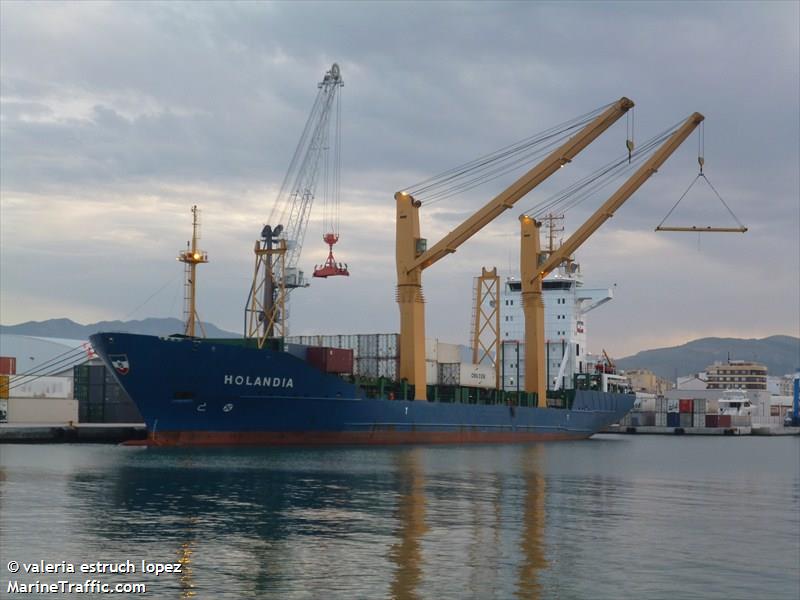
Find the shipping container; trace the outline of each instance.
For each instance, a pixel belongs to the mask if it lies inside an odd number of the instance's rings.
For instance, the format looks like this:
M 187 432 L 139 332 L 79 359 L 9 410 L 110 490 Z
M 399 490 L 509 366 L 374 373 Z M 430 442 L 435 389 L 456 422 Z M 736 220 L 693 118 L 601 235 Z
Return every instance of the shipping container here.
M 74 367 L 74 396 L 78 406 L 78 421 L 84 423 L 141 423 L 143 420 L 136 406 L 117 382 L 111 373 L 103 364 L 84 364 Z
M 656 413 L 653 411 L 646 411 L 641 413 L 640 414 L 640 426 L 652 427 L 656 425 Z
M 731 416 L 729 415 L 719 415 L 718 421 L 719 427 L 723 428 L 727 428 L 731 427 Z
M 693 399 L 693 412 L 698 415 L 706 415 L 706 399 Z
M 496 373 L 494 367 L 483 365 L 478 365 L 466 363 L 439 363 L 439 382 L 443 385 L 455 385 L 493 389 L 496 387 Z
M 668 412 L 667 415 L 667 427 L 680 427 L 680 413 L 674 412 Z
M 378 376 L 394 381 L 399 381 L 399 359 L 395 357 L 377 358 L 378 366 Z
M 78 401 L 71 398 L 23 397 L 12 397 L 7 401 L 7 411 L 6 418 L 8 423 L 13 424 L 65 424 L 78 421 Z
M 388 359 L 389 358 L 396 359 L 399 355 L 399 334 L 378 334 L 378 358 Z
M 438 362 L 438 340 L 436 339 L 426 338 L 425 352 L 426 354 L 426 361 Z
M 358 339 L 358 356 L 365 358 L 378 358 L 378 334 L 374 334 L 372 335 L 360 335 Z
M 354 360 L 354 374 L 364 378 L 378 378 L 378 361 L 377 357 L 362 357 L 360 356 Z
M 0 375 L 16 375 L 16 357 L 0 357 Z
M 679 413 L 693 413 L 693 399 L 679 399 Z
M 676 413 L 680 412 L 679 409 L 679 401 L 676 399 L 669 398 L 671 399 L 667 399 L 667 413 Z
M 0 399 L 0 423 L 4 423 L 7 422 L 8 400 L 6 399 Z
M 634 427 L 639 427 L 641 424 L 641 414 L 637 413 L 629 413 L 629 426 Z
M 731 427 L 750 427 L 752 423 L 750 416 L 731 416 Z
M 439 382 L 443 385 L 459 385 L 460 377 L 460 363 L 454 362 L 447 363 L 439 362 L 438 366 L 439 368 Z
M 353 354 L 352 350 L 348 349 L 325 347 L 309 347 L 306 354 L 308 363 L 327 373 L 346 374 L 353 374 Z
M 437 347 L 437 361 L 440 363 L 457 363 L 461 362 L 460 349 L 458 345 L 438 342 Z
M 73 398 L 73 381 L 71 377 L 51 376 L 47 377 L 16 375 L 9 377 L 9 398 Z
M 719 427 L 719 415 L 715 414 L 707 414 L 705 417 L 705 427 L 715 428 Z
M 680 427 L 685 428 L 691 428 L 693 425 L 693 414 L 690 412 L 681 412 L 679 417 L 680 421 Z
M 656 397 L 654 394 L 643 392 L 635 392 L 636 399 L 634 403 L 634 410 L 645 412 L 654 412 L 656 409 Z
M 662 396 L 656 396 L 656 407 L 655 411 L 658 413 L 667 413 L 668 403 L 667 399 Z
M 426 360 L 426 385 L 435 385 L 439 383 L 439 379 L 438 364 L 434 361 L 430 360 Z
M 0 375 L 0 398 L 5 399 L 9 398 L 9 379 L 10 379 L 8 375 Z
M 719 399 L 706 399 L 706 414 L 713 414 L 715 415 L 719 413 Z
M 655 412 L 655 425 L 658 427 L 667 427 L 667 412 Z

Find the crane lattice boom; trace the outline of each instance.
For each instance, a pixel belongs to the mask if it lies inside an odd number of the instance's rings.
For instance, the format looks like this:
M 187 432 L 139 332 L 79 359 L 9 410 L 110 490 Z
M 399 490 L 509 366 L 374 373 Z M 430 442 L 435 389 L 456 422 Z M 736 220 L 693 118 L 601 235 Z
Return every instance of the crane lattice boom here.
M 318 85 L 319 90 L 268 220 L 255 247 L 256 261 L 253 281 L 245 311 L 246 337 L 256 338 L 261 348 L 269 337 L 282 337 L 286 335 L 287 302 L 290 289 L 306 286 L 302 271 L 297 268 L 301 253 L 311 209 L 321 180 L 326 203 L 338 206 L 340 161 L 339 154 L 340 112 L 338 108 L 338 91 L 343 84 L 339 67 L 335 62 Z

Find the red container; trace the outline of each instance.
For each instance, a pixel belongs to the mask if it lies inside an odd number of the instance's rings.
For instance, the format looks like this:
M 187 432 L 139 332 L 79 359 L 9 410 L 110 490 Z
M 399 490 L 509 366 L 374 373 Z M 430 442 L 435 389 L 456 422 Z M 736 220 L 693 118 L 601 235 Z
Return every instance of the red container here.
M 12 375 L 16 374 L 16 357 L 0 357 L 0 375 Z
M 715 428 L 719 427 L 719 415 L 715 414 L 707 414 L 705 418 L 705 426 L 711 428 Z
M 719 415 L 718 418 L 718 426 L 723 428 L 727 428 L 731 427 L 731 415 Z
M 346 349 L 319 347 L 309 347 L 307 351 L 307 362 L 319 369 L 327 373 L 348 374 L 352 374 L 353 370 L 353 349 Z
M 693 413 L 693 399 L 679 399 L 679 413 Z

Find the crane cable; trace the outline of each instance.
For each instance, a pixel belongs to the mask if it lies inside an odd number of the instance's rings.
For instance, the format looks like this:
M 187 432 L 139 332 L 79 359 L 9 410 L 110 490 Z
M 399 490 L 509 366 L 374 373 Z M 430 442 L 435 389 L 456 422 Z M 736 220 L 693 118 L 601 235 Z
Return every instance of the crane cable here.
M 566 212 L 580 204 L 596 192 L 606 187 L 631 171 L 637 166 L 681 125 L 683 121 L 679 122 L 652 137 L 635 150 L 628 149 L 628 154 L 619 157 L 534 206 L 524 213 L 539 219 L 548 212 Z
M 540 156 L 548 149 L 555 145 L 572 131 L 586 124 L 614 103 L 610 103 L 580 116 L 550 128 L 488 154 L 443 172 L 430 178 L 408 187 L 405 191 L 418 199 L 424 199 L 428 205 L 495 179 Z
M 88 350 L 84 345 L 72 348 L 46 361 L 37 367 L 24 373 L 16 374 L 14 382 L 9 384 L 9 391 L 19 388 L 32 382 L 40 378 L 54 375 L 80 363 L 82 358 L 87 355 Z

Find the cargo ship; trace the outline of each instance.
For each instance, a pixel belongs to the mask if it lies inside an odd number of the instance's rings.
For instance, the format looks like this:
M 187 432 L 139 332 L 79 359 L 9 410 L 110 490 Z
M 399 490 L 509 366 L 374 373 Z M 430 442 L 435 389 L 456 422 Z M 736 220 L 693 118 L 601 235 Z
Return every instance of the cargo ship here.
M 328 246 L 328 260 L 314 269 L 314 278 L 349 277 L 348 265 L 335 260 L 333 248 L 339 240 L 339 91 L 343 84 L 340 68 L 334 64 L 318 85 L 317 97 L 273 209 L 255 245 L 254 275 L 245 309 L 245 328 L 241 339 L 209 339 L 196 335 L 195 285 L 198 266 L 208 261 L 206 253 L 197 247 L 197 211 L 194 207 L 193 238 L 177 259 L 186 265 L 184 314 L 187 322 L 183 334 L 160 337 L 121 333 L 99 333 L 91 337 L 92 346 L 140 410 L 149 431 L 147 443 L 157 445 L 284 445 L 526 442 L 586 438 L 623 417 L 632 407 L 636 397 L 604 373 L 575 373 L 570 384 L 546 390 L 541 350 L 545 347 L 528 334 L 544 330 L 539 278 L 569 259 L 575 247 L 568 242 L 547 258 L 538 251 L 538 221 L 523 215 L 522 243 L 536 240 L 536 248 L 521 250 L 523 311 L 525 315 L 529 372 L 526 388 L 504 389 L 500 368 L 500 343 L 486 358 L 496 363 L 490 372 L 481 364 L 461 364 L 457 357 L 427 356 L 421 271 L 444 258 L 554 172 L 559 170 L 634 105 L 626 97 L 559 126 L 534 142 L 551 144 L 554 135 L 564 142 L 499 195 L 429 249 L 419 230 L 419 209 L 423 202 L 413 195 L 439 185 L 431 182 L 395 193 L 397 205 L 396 232 L 397 300 L 400 310 L 400 333 L 341 336 L 339 344 L 291 340 L 286 323 L 289 291 L 307 287 L 299 263 L 309 213 L 318 190 L 328 195 L 316 199 L 324 205 L 323 240 Z M 490 161 L 507 161 L 530 150 L 530 140 L 511 151 L 498 151 Z M 460 173 L 467 177 L 479 162 Z M 439 181 L 452 182 L 448 171 Z M 649 163 L 643 167 L 648 174 L 655 169 Z M 316 180 L 321 175 L 328 178 L 323 185 Z
M 536 407 L 533 394 L 459 385 L 428 385 L 428 401 L 414 400 L 414 386 L 381 377 L 360 377 L 348 372 L 354 351 L 348 349 L 311 347 L 274 340 L 270 347 L 257 348 L 247 339 L 203 339 L 180 335 L 159 337 L 124 333 L 99 333 L 90 337 L 91 344 L 135 403 L 147 424 L 149 445 L 302 445 L 496 443 L 583 439 L 619 420 L 633 408 L 634 394 L 603 390 L 602 374 L 576 376 L 575 387 L 550 396 L 547 408 Z

